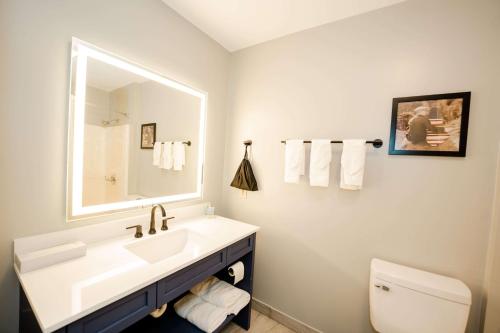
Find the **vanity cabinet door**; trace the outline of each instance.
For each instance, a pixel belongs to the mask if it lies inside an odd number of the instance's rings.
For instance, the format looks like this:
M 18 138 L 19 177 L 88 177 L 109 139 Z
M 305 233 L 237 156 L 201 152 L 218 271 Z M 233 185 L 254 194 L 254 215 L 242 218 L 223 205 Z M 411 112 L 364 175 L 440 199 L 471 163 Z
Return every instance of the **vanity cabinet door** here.
M 158 283 L 157 308 L 186 292 L 196 284 L 226 267 L 226 248 L 197 262 L 161 280 Z
M 126 297 L 71 324 L 67 328 L 67 333 L 88 333 L 93 332 L 106 333 L 119 332 L 146 316 L 156 308 L 156 283 Z
M 236 260 L 240 258 L 253 250 L 255 241 L 255 234 L 253 234 L 231 245 L 227 248 L 227 264 L 231 264 Z

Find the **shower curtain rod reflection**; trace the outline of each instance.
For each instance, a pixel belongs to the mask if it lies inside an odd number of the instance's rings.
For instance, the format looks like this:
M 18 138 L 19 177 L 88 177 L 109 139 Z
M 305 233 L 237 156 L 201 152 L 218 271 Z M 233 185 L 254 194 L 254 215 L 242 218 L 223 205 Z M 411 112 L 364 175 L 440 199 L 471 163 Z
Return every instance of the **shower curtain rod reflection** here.
M 367 144 L 372 144 L 375 148 L 379 148 L 383 146 L 383 140 L 379 139 L 373 139 L 375 140 L 366 141 Z M 331 140 L 330 143 L 343 143 L 343 141 L 341 140 Z M 311 143 L 311 140 L 305 140 L 302 142 L 307 143 Z M 286 140 L 282 140 L 281 143 L 285 143 L 286 145 Z

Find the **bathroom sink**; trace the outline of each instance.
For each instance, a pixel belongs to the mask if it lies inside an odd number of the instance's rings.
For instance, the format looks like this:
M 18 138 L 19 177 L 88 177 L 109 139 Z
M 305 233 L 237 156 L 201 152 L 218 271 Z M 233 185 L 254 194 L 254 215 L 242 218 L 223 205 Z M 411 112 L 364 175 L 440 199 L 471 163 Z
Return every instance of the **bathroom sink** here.
M 181 230 L 169 231 L 161 235 L 157 235 L 145 240 L 141 240 L 125 246 L 126 249 L 136 255 L 150 263 L 154 263 L 171 257 L 181 253 L 196 255 L 199 253 L 201 248 L 206 244 L 206 240 L 200 235 L 192 231 L 184 229 Z

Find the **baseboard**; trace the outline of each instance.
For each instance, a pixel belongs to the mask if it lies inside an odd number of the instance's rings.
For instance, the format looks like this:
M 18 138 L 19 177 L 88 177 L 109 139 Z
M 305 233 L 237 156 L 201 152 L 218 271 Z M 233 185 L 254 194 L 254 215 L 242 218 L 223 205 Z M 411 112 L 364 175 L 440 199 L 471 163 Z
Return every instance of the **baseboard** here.
M 253 297 L 252 302 L 252 308 L 257 311 L 272 319 L 286 327 L 298 333 L 322 333 L 322 331 L 318 330 L 287 314 L 281 311 L 276 309 L 269 305 Z

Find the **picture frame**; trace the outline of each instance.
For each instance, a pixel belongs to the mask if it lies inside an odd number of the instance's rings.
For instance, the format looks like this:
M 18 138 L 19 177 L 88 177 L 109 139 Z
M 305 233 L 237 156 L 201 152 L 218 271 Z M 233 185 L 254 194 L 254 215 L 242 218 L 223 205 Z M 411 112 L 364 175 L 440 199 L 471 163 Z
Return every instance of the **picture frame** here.
M 393 98 L 390 133 L 389 155 L 412 155 L 437 156 L 466 157 L 466 152 L 471 92 L 451 93 Z
M 156 141 L 156 123 L 150 123 L 146 124 L 142 124 L 141 127 L 141 140 L 140 144 L 141 149 L 153 149 L 154 145 Z

